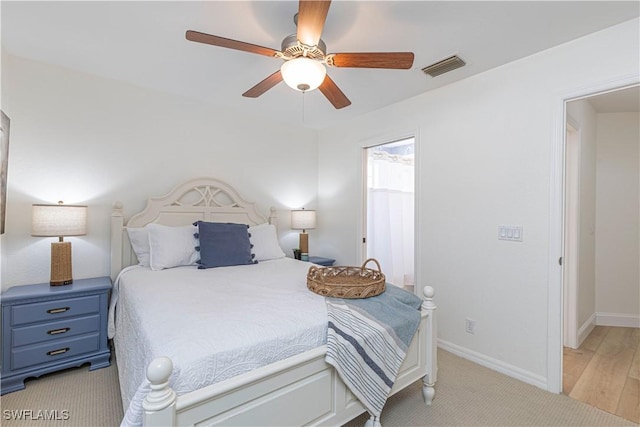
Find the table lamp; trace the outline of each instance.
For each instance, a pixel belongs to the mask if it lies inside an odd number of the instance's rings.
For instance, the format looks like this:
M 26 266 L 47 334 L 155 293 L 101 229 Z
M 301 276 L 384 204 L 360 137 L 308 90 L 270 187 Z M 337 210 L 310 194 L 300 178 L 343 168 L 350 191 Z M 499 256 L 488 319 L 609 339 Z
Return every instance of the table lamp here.
M 58 237 L 60 241 L 51 243 L 51 267 L 50 286 L 56 286 L 72 284 L 72 255 L 71 242 L 62 241 L 64 236 L 77 236 L 86 235 L 87 217 L 87 206 L 65 205 L 61 201 L 56 205 L 33 204 L 32 209 L 32 228 L 31 235 L 41 237 Z
M 307 261 L 309 252 L 308 245 L 308 235 L 305 230 L 316 228 L 316 210 L 307 210 L 303 209 L 291 211 L 291 229 L 303 230 L 299 235 L 299 247 L 301 254 L 301 260 Z

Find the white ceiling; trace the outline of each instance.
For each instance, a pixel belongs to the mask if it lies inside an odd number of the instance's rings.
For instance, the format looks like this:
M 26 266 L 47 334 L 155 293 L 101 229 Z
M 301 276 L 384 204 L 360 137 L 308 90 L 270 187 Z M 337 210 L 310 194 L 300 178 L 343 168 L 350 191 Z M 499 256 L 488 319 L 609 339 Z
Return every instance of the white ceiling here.
M 1 2 L 2 49 L 12 54 L 203 101 L 241 111 L 249 117 L 256 115 L 273 120 L 319 129 L 422 93 L 604 28 L 638 17 L 640 6 L 638 1 L 534 1 L 469 1 L 338 1 L 332 3 L 322 37 L 329 53 L 344 52 L 407 51 L 416 53 L 412 70 L 378 70 L 331 68 L 327 71 L 352 102 L 351 106 L 336 111 L 318 90 L 303 95 L 281 83 L 257 99 L 243 98 L 241 94 L 279 68 L 282 60 L 186 41 L 184 32 L 189 29 L 278 49 L 283 38 L 295 32 L 293 17 L 297 10 L 296 1 L 126 2 L 122 1 L 40 2 Z M 421 68 L 456 53 L 467 62 L 467 66 L 436 78 L 425 75 Z

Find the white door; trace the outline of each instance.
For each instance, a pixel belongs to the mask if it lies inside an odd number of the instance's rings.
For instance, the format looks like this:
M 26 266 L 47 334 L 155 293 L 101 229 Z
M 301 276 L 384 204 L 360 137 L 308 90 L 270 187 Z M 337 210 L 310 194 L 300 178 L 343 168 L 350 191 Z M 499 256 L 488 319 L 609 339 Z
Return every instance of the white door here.
M 580 202 L 580 138 L 578 130 L 567 122 L 566 143 L 565 184 L 565 221 L 564 225 L 565 233 L 563 264 L 564 296 L 564 346 L 574 349 L 578 348 L 578 334 L 577 301 L 579 264 Z
M 365 148 L 366 182 L 365 236 L 363 240 L 365 259 L 374 258 L 379 262 L 388 282 L 398 286 L 413 290 L 415 279 L 414 251 L 415 231 L 415 138 L 412 137 L 396 141 Z M 370 263 L 369 268 L 375 268 L 375 263 Z

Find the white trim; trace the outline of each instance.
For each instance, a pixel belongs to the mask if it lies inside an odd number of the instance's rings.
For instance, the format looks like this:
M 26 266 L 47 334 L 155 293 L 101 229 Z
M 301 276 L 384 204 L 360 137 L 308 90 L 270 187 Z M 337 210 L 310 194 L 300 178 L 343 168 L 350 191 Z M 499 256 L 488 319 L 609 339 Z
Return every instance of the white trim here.
M 438 346 L 444 350 L 485 367 L 496 371 L 544 390 L 548 390 L 548 385 L 546 380 L 543 376 L 535 374 L 504 362 L 504 361 L 489 357 L 483 354 L 438 338 Z
M 367 146 L 361 144 L 360 147 L 360 180 L 359 184 L 361 193 L 361 203 L 360 203 L 358 220 L 359 226 L 359 233 L 357 241 L 357 247 L 356 254 L 358 262 L 361 263 L 367 259 L 367 242 L 363 240 L 367 236 L 368 222 L 368 218 L 367 211 L 368 207 L 367 176 L 368 171 Z
M 403 129 L 399 129 L 397 130 L 391 131 L 381 134 L 364 138 L 359 141 L 359 146 L 362 148 L 370 148 L 375 146 L 382 145 L 415 137 L 418 133 L 418 129 L 411 130 Z
M 564 136 L 566 132 L 566 102 L 590 96 L 595 94 L 638 85 L 640 80 L 637 74 L 616 77 L 609 80 L 558 94 L 552 108 L 553 131 L 550 157 L 551 163 L 550 167 L 549 244 L 548 269 L 548 299 L 547 390 L 556 393 L 562 393 L 563 321 L 563 272 L 557 261 L 563 252 L 564 182 L 563 178 L 564 168 Z
M 422 233 L 421 208 L 421 184 L 422 180 L 421 169 L 421 155 L 420 134 L 419 129 L 416 129 L 413 136 L 414 140 L 414 181 L 414 246 L 414 290 L 417 295 L 424 299 L 422 291 L 425 285 L 432 285 L 427 283 L 423 284 L 422 279 L 422 262 L 421 239 Z
M 589 318 L 579 329 L 577 332 L 577 341 L 575 349 L 580 347 L 584 341 L 593 330 L 597 324 L 596 319 L 596 315 L 594 312 Z
M 563 270 L 558 261 L 564 250 L 564 178 L 564 166 L 566 123 L 566 100 L 569 96 L 561 96 L 554 105 L 553 112 L 554 131 L 550 156 L 551 160 L 550 175 L 550 205 L 548 274 L 549 278 L 548 291 L 547 354 L 547 390 L 554 393 L 560 393 L 562 389 L 563 323 L 564 312 L 563 307 L 564 301 Z
M 565 346 L 575 349 L 579 348 L 578 329 L 578 291 L 580 248 L 580 221 L 581 215 L 580 208 L 581 156 L 582 134 L 579 123 L 567 114 L 566 122 L 565 145 L 565 205 L 564 221 L 565 239 L 563 257 L 563 294 L 565 298 L 563 303 L 564 317 L 563 341 Z M 569 145 L 569 140 L 568 136 L 571 129 L 576 134 L 573 148 Z
M 640 328 L 640 315 L 613 313 L 595 313 L 595 324 L 601 326 L 612 326 L 621 327 Z

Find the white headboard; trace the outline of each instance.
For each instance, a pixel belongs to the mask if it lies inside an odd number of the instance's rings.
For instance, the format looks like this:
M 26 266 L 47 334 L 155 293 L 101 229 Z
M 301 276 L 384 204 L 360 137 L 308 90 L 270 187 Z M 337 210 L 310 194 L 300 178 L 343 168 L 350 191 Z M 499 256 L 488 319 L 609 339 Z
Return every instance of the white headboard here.
M 245 201 L 236 190 L 226 183 L 213 178 L 196 178 L 183 183 L 175 187 L 166 196 L 147 198 L 147 204 L 144 210 L 132 216 L 125 225 L 122 205 L 119 201 L 114 204 L 111 220 L 111 261 L 110 276 L 113 281 L 123 268 L 138 263 L 131 247 L 126 230 L 127 227 L 142 227 L 150 223 L 156 223 L 173 226 L 187 225 L 199 220 L 215 222 L 228 222 L 255 225 L 267 222 L 276 224 L 275 208 L 271 208 L 270 217 L 266 217 L 257 210 L 255 204 Z

